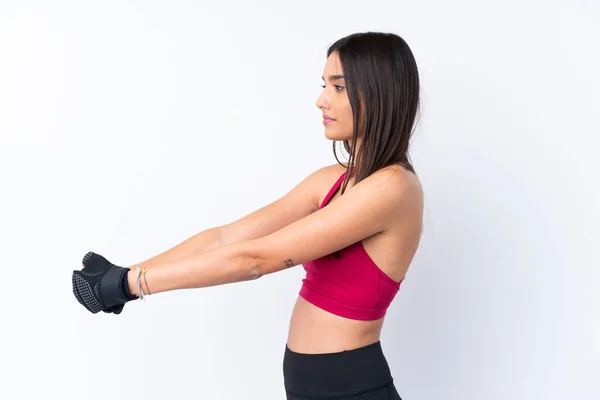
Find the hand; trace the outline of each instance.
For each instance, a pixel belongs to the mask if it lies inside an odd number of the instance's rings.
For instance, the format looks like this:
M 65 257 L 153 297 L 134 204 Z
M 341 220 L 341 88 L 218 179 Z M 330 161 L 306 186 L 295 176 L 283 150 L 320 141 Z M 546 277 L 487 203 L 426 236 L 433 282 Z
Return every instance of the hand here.
M 120 314 L 126 302 L 138 298 L 130 293 L 127 279 L 129 268 L 125 268 L 114 265 L 102 256 L 92 252 L 88 252 L 83 258 L 83 269 L 80 271 L 74 270 L 72 274 L 72 282 L 73 292 L 78 302 L 84 306 L 87 310 L 95 314 L 101 311 L 108 313 Z

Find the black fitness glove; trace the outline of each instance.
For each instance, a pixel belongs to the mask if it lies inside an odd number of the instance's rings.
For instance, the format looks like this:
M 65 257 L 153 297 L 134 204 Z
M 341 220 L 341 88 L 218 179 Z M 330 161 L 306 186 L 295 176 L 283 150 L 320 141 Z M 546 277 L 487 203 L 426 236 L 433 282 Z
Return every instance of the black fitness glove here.
M 125 303 L 138 298 L 130 293 L 127 280 L 127 274 L 131 269 L 117 266 L 111 263 L 104 257 L 89 251 L 83 258 L 82 262 L 84 266 L 82 270 L 74 270 L 72 274 L 72 282 L 73 292 L 77 300 L 81 304 L 89 311 L 95 314 L 101 311 L 108 313 L 120 314 L 123 309 Z

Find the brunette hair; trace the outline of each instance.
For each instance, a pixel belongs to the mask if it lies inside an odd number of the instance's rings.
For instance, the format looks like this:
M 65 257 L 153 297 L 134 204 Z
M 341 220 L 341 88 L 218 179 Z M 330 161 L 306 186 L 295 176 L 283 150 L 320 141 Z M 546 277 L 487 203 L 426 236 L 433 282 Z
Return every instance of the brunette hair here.
M 417 65 L 411 49 L 401 37 L 391 33 L 369 32 L 351 34 L 336 41 L 327 49 L 327 58 L 335 51 L 341 62 L 350 104 L 352 109 L 354 126 L 351 146 L 348 140 L 342 141 L 349 156 L 346 175 L 340 193 L 344 193 L 350 177 L 354 173 L 356 184 L 376 171 L 389 165 L 398 164 L 416 174 L 409 157 L 409 143 L 412 136 L 416 116 L 420 106 L 420 86 Z M 363 133 L 360 151 L 356 154 L 356 139 L 359 133 Z M 338 158 L 336 151 L 337 141 L 333 141 L 334 155 L 339 164 L 343 165 Z M 358 165 L 354 166 L 357 159 Z

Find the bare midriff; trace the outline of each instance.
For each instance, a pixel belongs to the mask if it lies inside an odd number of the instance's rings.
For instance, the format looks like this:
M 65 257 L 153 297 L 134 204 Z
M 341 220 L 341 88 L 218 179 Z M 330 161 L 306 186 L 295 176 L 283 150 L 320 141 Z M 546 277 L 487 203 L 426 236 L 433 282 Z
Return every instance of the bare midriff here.
M 342 317 L 328 312 L 310 303 L 299 295 L 292 313 L 288 334 L 287 345 L 291 351 L 301 353 L 314 354 L 340 352 L 346 350 L 350 350 L 374 343 L 379 340 L 384 318 L 372 321 L 354 320 Z

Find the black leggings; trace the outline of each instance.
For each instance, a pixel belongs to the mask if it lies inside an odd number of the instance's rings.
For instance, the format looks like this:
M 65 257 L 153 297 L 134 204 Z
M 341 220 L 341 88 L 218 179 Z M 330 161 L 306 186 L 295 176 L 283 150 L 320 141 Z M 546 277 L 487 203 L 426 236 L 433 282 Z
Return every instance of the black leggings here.
M 402 400 L 394 385 L 389 366 L 382 350 L 380 341 L 357 349 L 333 353 L 317 354 L 306 354 L 293 352 L 286 346 L 283 364 L 284 383 L 287 396 L 287 400 L 324 400 L 328 399 L 347 400 Z

